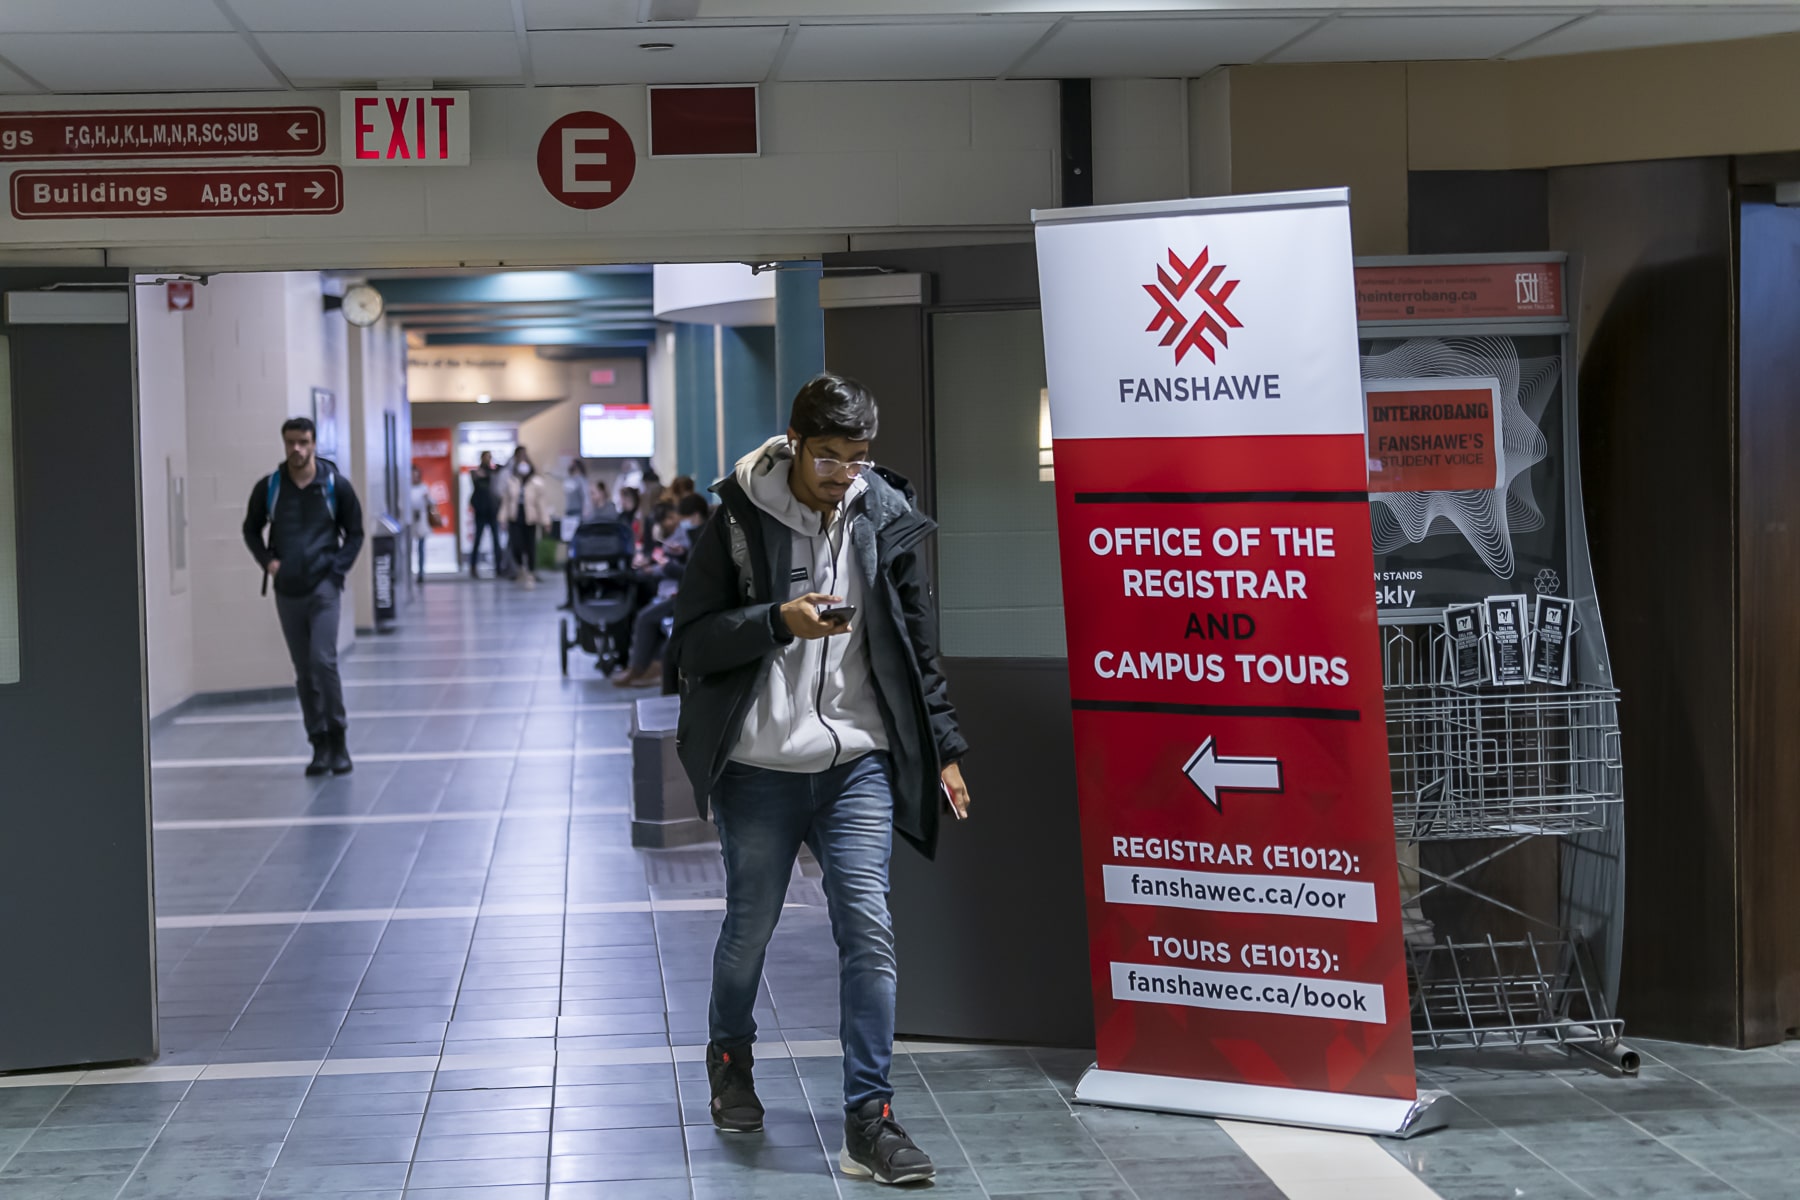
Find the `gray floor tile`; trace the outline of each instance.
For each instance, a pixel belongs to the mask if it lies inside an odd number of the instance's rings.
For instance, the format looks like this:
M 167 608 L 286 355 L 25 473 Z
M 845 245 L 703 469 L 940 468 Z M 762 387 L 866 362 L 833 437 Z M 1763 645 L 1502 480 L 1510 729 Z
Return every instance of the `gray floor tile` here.
M 843 1068 L 835 1058 L 767 1059 L 757 1066 L 768 1126 L 756 1139 L 727 1138 L 709 1125 L 704 1064 L 575 1065 L 573 1056 L 702 1042 L 717 912 L 554 913 L 168 930 L 159 933 L 165 1062 L 197 1065 L 291 1057 L 332 1061 L 482 1054 L 479 1066 L 295 1078 L 0 1089 L 0 1160 L 45 1174 L 0 1180 L 0 1198 L 102 1195 L 132 1200 L 250 1200 L 270 1167 L 264 1200 L 396 1200 L 401 1194 L 449 1200 L 847 1200 L 879 1189 L 834 1177 Z M 157 818 L 461 812 L 479 820 L 158 833 L 159 904 L 163 913 L 607 901 L 723 895 L 718 851 L 635 851 L 624 816 L 565 816 L 569 802 L 622 807 L 629 797 L 630 762 L 600 757 L 367 763 L 346 780 L 308 781 L 285 769 L 229 768 L 155 773 Z M 1647 1067 L 1636 1080 L 1615 1079 L 1551 1051 L 1422 1055 L 1422 1076 L 1461 1098 L 1452 1130 L 1385 1148 L 1449 1200 L 1732 1194 L 1795 1200 L 1800 1168 L 1800 1046 L 1743 1053 L 1643 1041 Z M 1068 1105 L 1091 1052 L 1000 1047 L 895 1057 L 896 1112 L 943 1169 L 933 1193 L 947 1200 L 1154 1200 L 1201 1195 L 1280 1200 L 1277 1190 L 1214 1122 Z M 601 678 L 561 679 L 553 645 L 555 587 L 532 594 L 487 584 L 433 586 L 397 632 L 346 657 L 347 678 L 392 682 L 351 689 L 357 710 L 618 703 L 621 695 Z M 772 946 L 756 1016 L 770 1041 L 836 1036 L 835 952 L 810 866 Z M 625 744 L 627 713 L 532 712 L 352 719 L 355 746 L 417 751 Z M 211 712 L 281 714 L 280 724 L 174 725 L 153 735 L 157 756 L 241 756 L 302 744 L 290 701 L 222 704 Z M 536 680 L 512 684 L 415 684 L 407 680 L 492 673 L 497 661 Z M 66 1177 L 61 1165 L 78 1159 L 95 1174 Z M 565 1062 L 518 1059 L 555 1048 Z
M 691 1200 L 693 1194 L 691 1184 L 685 1179 L 671 1180 L 597 1181 L 570 1183 L 553 1183 L 549 1189 L 548 1200 Z
M 541 1187 L 548 1182 L 548 1167 L 544 1155 L 524 1158 L 473 1160 L 451 1160 L 415 1163 L 407 1183 L 408 1190 L 414 1190 L 450 1186 L 462 1187 L 535 1184 Z

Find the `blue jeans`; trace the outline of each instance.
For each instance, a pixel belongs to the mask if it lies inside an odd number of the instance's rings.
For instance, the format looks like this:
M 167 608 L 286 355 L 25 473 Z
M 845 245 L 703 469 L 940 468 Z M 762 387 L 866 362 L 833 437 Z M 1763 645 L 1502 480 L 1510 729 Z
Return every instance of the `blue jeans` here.
M 730 764 L 713 792 L 712 803 L 726 869 L 726 914 L 715 951 L 710 1016 L 710 1039 L 721 1046 L 753 1042 L 757 1031 L 753 1011 L 769 941 L 778 923 L 798 849 L 804 843 L 821 865 L 830 919 L 840 961 L 840 1040 L 843 1046 L 846 1108 L 852 1110 L 873 1098 L 892 1099 L 889 1077 L 894 1037 L 896 974 L 893 927 L 887 901 L 892 839 L 893 802 L 888 755 L 877 753 L 816 774 L 797 774 Z

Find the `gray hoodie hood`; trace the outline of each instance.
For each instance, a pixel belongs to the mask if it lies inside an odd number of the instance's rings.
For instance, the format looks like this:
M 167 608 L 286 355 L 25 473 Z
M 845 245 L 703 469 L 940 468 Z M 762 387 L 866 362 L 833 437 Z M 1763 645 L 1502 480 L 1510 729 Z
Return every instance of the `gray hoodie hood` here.
M 774 581 L 778 604 L 812 593 L 837 595 L 860 610 L 849 631 L 820 639 L 792 639 L 771 660 L 731 757 L 744 765 L 789 772 L 817 773 L 888 748 L 885 727 L 869 664 L 867 635 L 863 627 L 863 598 L 867 585 L 850 537 L 855 522 L 868 519 L 858 502 L 870 485 L 864 477 L 854 479 L 843 503 L 826 521 L 795 497 L 789 484 L 794 452 L 785 437 L 775 437 L 739 461 L 734 475 L 751 502 L 791 532 L 791 578 Z
M 736 479 L 757 507 L 770 514 L 792 531 L 809 536 L 818 535 L 824 526 L 819 515 L 800 501 L 790 488 L 790 478 L 794 463 L 793 448 L 786 435 L 774 437 L 739 460 L 734 471 Z M 867 480 L 859 476 L 854 478 L 844 501 L 830 523 L 834 525 L 844 512 L 851 510 L 855 501 L 868 487 Z

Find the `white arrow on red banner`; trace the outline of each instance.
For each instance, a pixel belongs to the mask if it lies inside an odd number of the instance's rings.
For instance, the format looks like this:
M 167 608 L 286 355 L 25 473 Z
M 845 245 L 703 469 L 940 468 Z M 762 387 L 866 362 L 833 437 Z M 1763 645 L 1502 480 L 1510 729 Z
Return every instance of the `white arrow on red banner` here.
M 1280 793 L 1284 790 L 1281 761 L 1273 757 L 1228 757 L 1217 754 L 1214 738 L 1209 735 L 1184 766 L 1183 773 L 1197 787 L 1216 810 L 1221 810 L 1221 793 L 1226 791 Z

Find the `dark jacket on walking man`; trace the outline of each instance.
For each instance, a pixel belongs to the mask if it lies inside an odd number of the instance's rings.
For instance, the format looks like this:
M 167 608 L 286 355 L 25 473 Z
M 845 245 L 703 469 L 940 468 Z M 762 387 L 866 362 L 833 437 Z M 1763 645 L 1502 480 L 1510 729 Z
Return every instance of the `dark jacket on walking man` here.
M 928 856 L 935 850 L 941 807 L 965 818 L 970 803 L 958 763 L 966 750 L 938 661 L 933 605 L 922 548 L 935 525 L 915 509 L 905 480 L 877 468 L 868 455 L 878 422 L 874 398 L 854 380 L 822 374 L 795 397 L 789 431 L 749 454 L 715 489 L 722 503 L 695 537 L 676 602 L 670 652 L 680 677 L 679 753 L 701 805 L 717 825 L 726 871 L 726 914 L 714 955 L 708 1062 L 713 1123 L 734 1133 L 759 1131 L 764 1113 L 753 1083 L 754 1004 L 768 942 L 779 920 L 792 867 L 803 844 L 819 862 L 839 955 L 846 1122 L 839 1168 L 856 1177 L 901 1184 L 933 1178 L 934 1166 L 893 1116 L 890 1075 L 897 973 L 887 892 L 894 831 Z
M 338 666 L 339 617 L 344 584 L 364 542 L 362 508 L 353 487 L 331 461 L 316 457 L 314 424 L 306 418 L 292 418 L 281 427 L 286 456 L 281 466 L 260 480 L 252 491 L 242 531 L 245 543 L 265 573 L 265 589 L 273 581 L 277 613 L 294 668 L 305 727 L 314 752 L 305 774 L 348 773 L 353 767 L 347 748 L 347 721 Z

